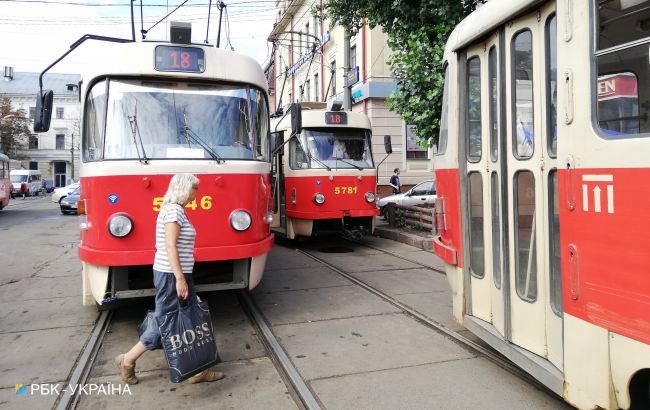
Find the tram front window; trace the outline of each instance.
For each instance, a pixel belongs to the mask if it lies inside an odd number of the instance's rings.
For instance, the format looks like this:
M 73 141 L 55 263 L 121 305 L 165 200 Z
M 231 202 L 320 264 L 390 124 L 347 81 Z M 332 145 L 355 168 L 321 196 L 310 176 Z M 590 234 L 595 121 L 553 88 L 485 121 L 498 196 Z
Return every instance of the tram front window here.
M 264 94 L 258 90 L 244 86 L 171 82 L 111 80 L 108 84 L 108 98 L 105 121 L 103 113 L 94 112 L 98 106 L 100 110 L 103 105 L 92 101 L 94 89 L 90 93 L 85 109 L 85 119 L 106 123 L 103 141 L 98 141 L 97 132 L 84 144 L 84 160 L 89 161 L 103 159 L 208 159 L 267 159 L 266 135 L 268 131 L 268 114 Z M 85 124 L 86 129 L 93 129 L 92 124 Z M 106 83 L 98 83 L 99 87 L 106 88 Z
M 362 169 L 373 168 L 373 162 L 370 147 L 370 134 L 367 130 L 359 129 L 323 129 L 304 129 L 300 137 L 300 145 L 293 141 L 292 169 L 305 169 L 310 168 L 314 169 L 327 168 L 335 169 L 348 168 L 355 168 Z

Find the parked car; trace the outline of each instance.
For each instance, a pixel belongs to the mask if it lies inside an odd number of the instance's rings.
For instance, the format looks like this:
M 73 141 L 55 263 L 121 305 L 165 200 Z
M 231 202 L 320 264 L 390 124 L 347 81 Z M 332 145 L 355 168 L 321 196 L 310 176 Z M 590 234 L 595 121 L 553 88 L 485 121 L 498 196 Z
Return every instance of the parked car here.
M 42 190 L 46 192 L 47 193 L 51 193 L 54 191 L 55 187 L 52 181 L 50 180 L 43 180 L 42 183 Z
M 436 191 L 435 182 L 431 180 L 417 184 L 405 193 L 396 194 L 381 198 L 377 201 L 377 205 L 380 210 L 380 214 L 383 215 L 387 205 L 392 204 L 404 206 L 433 205 L 435 204 L 436 196 Z
M 61 212 L 64 214 L 77 213 L 77 204 L 79 200 L 80 196 L 80 188 L 78 187 L 74 191 L 63 198 L 59 201 Z
M 51 199 L 52 202 L 60 203 L 60 201 L 71 193 L 80 186 L 79 182 L 73 182 L 73 183 L 67 186 L 54 189 Z

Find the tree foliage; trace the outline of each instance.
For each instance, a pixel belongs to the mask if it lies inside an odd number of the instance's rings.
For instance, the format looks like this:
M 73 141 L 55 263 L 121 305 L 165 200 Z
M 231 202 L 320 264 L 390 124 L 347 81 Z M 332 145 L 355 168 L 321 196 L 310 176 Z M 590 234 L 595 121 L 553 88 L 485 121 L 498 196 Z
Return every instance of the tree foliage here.
M 9 97 L 5 96 L 0 96 L 0 134 L 1 140 L 0 149 L 3 153 L 12 158 L 17 159 L 18 155 L 17 151 L 28 148 L 29 135 L 31 135 L 30 128 L 30 121 L 25 110 L 21 108 L 13 108 Z
M 461 19 L 472 11 L 481 0 L 337 0 L 329 0 L 322 5 L 322 13 L 332 20 L 332 25 L 341 25 L 355 34 L 362 27 L 364 17 L 369 27 L 381 26 L 387 35 L 388 43 L 393 52 L 389 62 L 393 76 L 397 83 L 397 91 L 388 99 L 389 107 L 400 115 L 407 123 L 415 126 L 415 131 L 423 144 L 437 143 L 439 129 L 444 82 L 443 55 L 446 42 L 449 35 Z

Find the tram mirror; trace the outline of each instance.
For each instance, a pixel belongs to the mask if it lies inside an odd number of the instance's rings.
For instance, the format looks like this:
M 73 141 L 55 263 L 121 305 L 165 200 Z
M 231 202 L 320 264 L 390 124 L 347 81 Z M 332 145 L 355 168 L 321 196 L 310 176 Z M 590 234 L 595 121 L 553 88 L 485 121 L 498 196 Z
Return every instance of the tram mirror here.
M 392 147 L 391 136 L 389 135 L 385 135 L 384 138 L 384 142 L 385 150 L 386 154 L 390 154 L 393 152 Z
M 290 106 L 291 115 L 291 119 L 292 135 L 296 135 L 301 133 L 302 127 L 301 108 L 299 104 L 295 103 Z
M 36 100 L 36 105 L 34 119 L 34 132 L 45 132 L 49 130 L 50 126 L 52 112 L 53 100 L 53 90 L 43 90 L 42 94 L 38 94 Z

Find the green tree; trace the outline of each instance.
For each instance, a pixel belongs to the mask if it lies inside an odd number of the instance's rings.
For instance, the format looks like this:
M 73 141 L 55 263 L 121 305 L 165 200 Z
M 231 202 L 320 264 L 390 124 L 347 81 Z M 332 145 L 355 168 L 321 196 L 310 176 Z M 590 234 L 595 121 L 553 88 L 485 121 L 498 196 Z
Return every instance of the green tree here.
M 389 107 L 400 115 L 407 123 L 415 125 L 415 131 L 423 144 L 437 143 L 439 129 L 444 82 L 443 55 L 446 42 L 449 35 L 461 19 L 475 9 L 476 5 L 485 0 L 328 0 L 321 9 L 315 8 L 316 14 L 321 12 L 332 20 L 332 25 L 341 25 L 355 34 L 362 26 L 364 17 L 369 27 L 381 26 L 387 35 L 388 44 L 394 52 L 389 62 L 393 76 L 398 86 L 396 91 L 388 100 Z
M 16 109 L 12 107 L 11 100 L 8 96 L 0 96 L 0 151 L 12 158 L 16 159 L 20 159 L 17 151 L 27 149 L 29 138 L 31 134 L 30 129 L 30 121 L 25 110 L 21 108 Z

